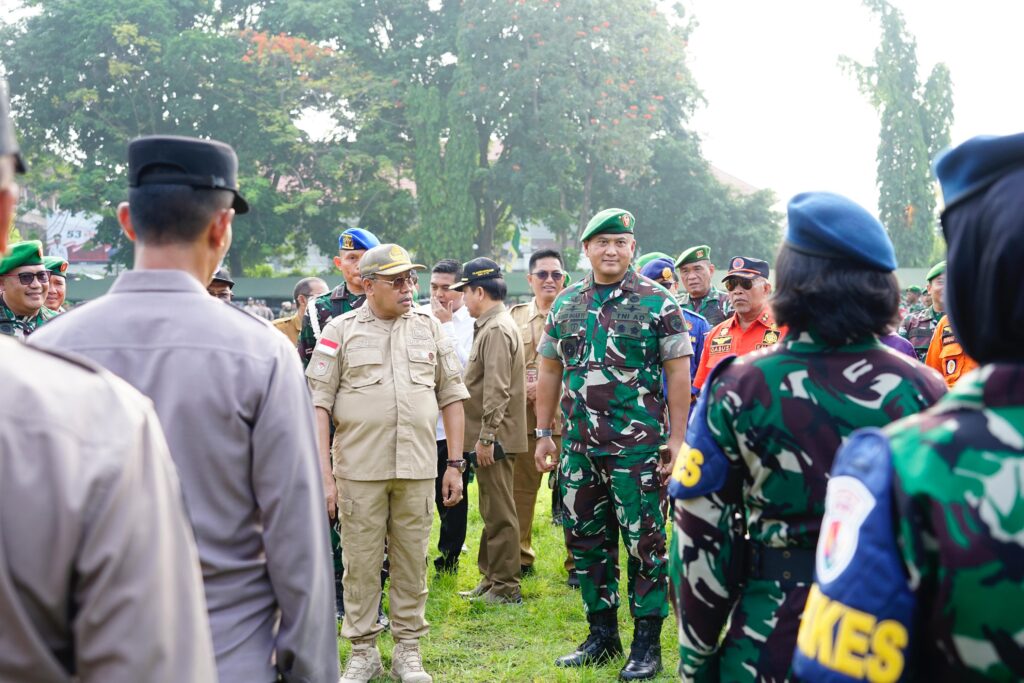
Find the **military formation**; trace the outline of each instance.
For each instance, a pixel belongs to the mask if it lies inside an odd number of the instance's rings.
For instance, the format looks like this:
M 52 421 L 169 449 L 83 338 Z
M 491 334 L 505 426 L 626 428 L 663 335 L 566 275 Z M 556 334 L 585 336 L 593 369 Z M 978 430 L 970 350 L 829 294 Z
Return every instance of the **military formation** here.
M 301 278 L 293 287 L 294 312 L 273 322 L 229 304 L 236 284 L 221 265 L 231 245 L 233 220 L 250 209 L 237 180 L 238 158 L 225 143 L 174 136 L 146 136 L 126 143 L 127 201 L 117 207 L 117 221 L 135 249 L 135 264 L 104 297 L 66 312 L 67 258 L 45 256 L 41 242 L 0 240 L 0 380 L 14 398 L 0 412 L 0 681 L 187 681 L 365 683 L 384 674 L 408 683 L 433 681 L 419 644 L 427 635 L 429 542 L 436 509 L 441 525 L 434 568 L 439 575 L 456 572 L 466 548 L 469 485 L 475 480 L 482 530 L 477 547 L 478 584 L 461 597 L 514 620 L 530 597 L 521 580 L 535 571 L 534 512 L 547 473 L 553 515 L 564 531 L 566 586 L 579 592 L 587 639 L 530 679 L 558 678 L 557 670 L 615 665 L 620 680 L 650 680 L 663 672 L 662 625 L 673 611 L 683 681 L 1021 680 L 1024 676 L 1024 304 L 1018 295 L 1024 246 L 1024 139 L 1023 135 L 973 139 L 940 155 L 934 166 L 946 202 L 941 218 L 949 253 L 917 286 L 901 291 L 894 248 L 885 227 L 861 206 L 833 192 L 804 192 L 788 201 L 786 233 L 777 255 L 729 257 L 719 289 L 709 244 L 693 245 L 678 255 L 637 251 L 642 232 L 632 211 L 613 207 L 594 214 L 579 237 L 588 271 L 574 282 L 560 251 L 541 249 L 527 259 L 531 300 L 509 307 L 506 273 L 494 259 L 442 260 L 429 269 L 429 302 L 419 300 L 425 270 L 407 249 L 361 227 L 342 230 L 334 263 L 344 279 L 333 291 L 320 277 Z M 25 169 L 0 83 L 0 224 L 14 216 L 17 177 Z M 337 629 L 353 646 L 341 668 Z M 378 646 L 386 631 L 395 644 L 387 663 Z M 624 648 L 620 606 L 634 626 Z M 48 398 L 61 386 L 62 411 Z

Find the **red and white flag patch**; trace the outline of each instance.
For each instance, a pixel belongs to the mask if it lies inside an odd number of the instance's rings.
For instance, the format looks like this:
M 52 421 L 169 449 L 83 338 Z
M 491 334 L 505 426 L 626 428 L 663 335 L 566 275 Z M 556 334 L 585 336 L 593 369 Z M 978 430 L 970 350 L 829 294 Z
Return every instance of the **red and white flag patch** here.
M 314 350 L 318 352 L 322 353 L 331 357 L 336 357 L 340 348 L 340 344 L 329 339 L 325 338 L 321 338 L 318 342 Z

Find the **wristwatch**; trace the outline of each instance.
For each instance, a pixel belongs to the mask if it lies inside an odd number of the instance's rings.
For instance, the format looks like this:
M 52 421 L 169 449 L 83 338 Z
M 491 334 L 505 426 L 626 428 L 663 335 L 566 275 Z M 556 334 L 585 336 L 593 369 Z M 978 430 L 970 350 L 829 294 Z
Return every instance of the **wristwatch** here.
M 550 437 L 554 434 L 552 429 L 547 429 L 535 428 L 535 437 L 539 439 L 539 438 L 543 438 Z
M 482 438 L 478 440 L 482 445 L 486 446 L 490 446 L 493 445 L 494 441 L 490 439 L 486 439 Z
M 467 468 L 467 461 L 464 459 L 459 459 L 457 460 L 447 460 L 447 466 L 457 469 L 460 473 L 464 473 Z

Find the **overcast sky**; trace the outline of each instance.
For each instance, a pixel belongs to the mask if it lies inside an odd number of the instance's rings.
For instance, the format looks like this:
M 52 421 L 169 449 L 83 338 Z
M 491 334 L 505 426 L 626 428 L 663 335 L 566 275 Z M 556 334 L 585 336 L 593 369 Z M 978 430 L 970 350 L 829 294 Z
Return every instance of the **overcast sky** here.
M 690 65 L 707 102 L 691 122 L 704 141 L 705 157 L 723 170 L 755 186 L 774 190 L 783 204 L 794 194 L 808 190 L 829 190 L 844 194 L 877 213 L 875 160 L 878 141 L 878 115 L 859 92 L 854 78 L 842 72 L 836 64 L 840 54 L 868 64 L 881 35 L 875 16 L 856 0 L 683 0 L 698 24 L 689 44 Z M 1024 131 L 1024 89 L 1020 85 L 1024 54 L 1020 31 L 1024 23 L 1024 2 L 1011 0 L 893 0 L 904 14 L 908 31 L 917 38 L 919 75 L 923 81 L 935 63 L 944 61 L 950 70 L 954 89 L 953 144 L 982 133 L 1001 134 Z

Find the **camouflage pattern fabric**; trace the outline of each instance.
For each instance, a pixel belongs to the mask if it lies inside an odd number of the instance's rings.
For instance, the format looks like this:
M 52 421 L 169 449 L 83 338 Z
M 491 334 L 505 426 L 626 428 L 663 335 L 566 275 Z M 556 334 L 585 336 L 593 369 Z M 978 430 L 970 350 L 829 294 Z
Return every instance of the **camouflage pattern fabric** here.
M 675 501 L 673 549 L 670 564 L 673 598 L 679 622 L 680 672 L 686 679 L 743 681 L 787 679 L 800 617 L 808 592 L 808 584 L 747 578 L 747 542 L 768 548 L 815 549 L 823 513 L 827 478 L 836 450 L 855 428 L 884 425 L 932 405 L 946 390 L 939 376 L 875 340 L 831 350 L 805 332 L 776 346 L 739 357 L 709 383 L 707 428 L 729 463 L 724 485 L 709 494 Z M 673 477 L 691 487 L 687 480 L 699 480 L 705 456 L 687 447 L 679 458 Z
M 656 451 L 612 458 L 589 455 L 563 450 L 559 464 L 559 489 L 565 508 L 563 523 L 567 547 L 572 554 L 580 584 L 581 595 L 587 613 L 618 608 L 620 601 L 618 581 L 618 539 L 620 530 L 629 556 L 627 565 L 629 609 L 633 618 L 667 616 L 667 572 L 665 552 L 665 517 L 661 505 L 661 485 Z
M 666 405 L 661 378 L 664 361 L 692 355 L 690 339 L 680 308 L 664 288 L 640 276 L 631 268 L 617 286 L 600 287 L 595 285 L 592 273 L 562 292 L 552 306 L 537 350 L 542 356 L 561 362 L 564 368 L 561 407 L 563 419 L 563 449 L 593 455 L 618 455 L 655 452 L 664 440 L 663 416 Z
M 18 317 L 4 302 L 0 296 L 0 334 L 11 336 L 24 340 L 36 329 L 60 314 L 53 311 L 43 306 L 35 316 Z
M 898 334 L 910 341 L 918 355 L 919 360 L 923 362 L 933 334 L 942 315 L 931 307 L 923 309 L 916 313 L 908 314 L 901 323 Z
M 315 330 L 310 317 L 311 312 L 307 310 L 298 339 L 297 347 L 303 367 L 307 367 L 319 337 L 319 333 L 331 319 L 358 308 L 365 302 L 365 294 L 356 294 L 348 290 L 347 284 L 343 283 L 330 292 L 315 299 L 314 306 L 318 323 Z
M 677 296 L 677 300 L 681 307 L 695 312 L 703 316 L 712 328 L 723 321 L 733 312 L 727 293 L 712 286 L 706 295 L 696 307 L 689 294 L 682 288 Z
M 891 443 L 899 544 L 917 602 L 918 631 L 908 664 L 915 680 L 969 680 L 1018 681 L 1024 679 L 1024 405 L 1024 364 L 991 364 L 966 375 L 934 409 L 884 429 Z

